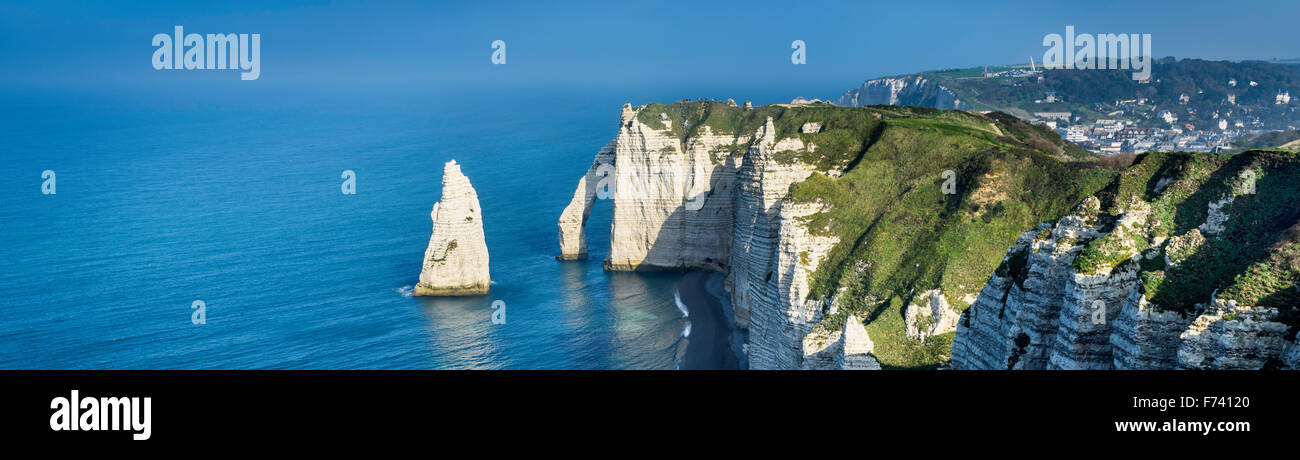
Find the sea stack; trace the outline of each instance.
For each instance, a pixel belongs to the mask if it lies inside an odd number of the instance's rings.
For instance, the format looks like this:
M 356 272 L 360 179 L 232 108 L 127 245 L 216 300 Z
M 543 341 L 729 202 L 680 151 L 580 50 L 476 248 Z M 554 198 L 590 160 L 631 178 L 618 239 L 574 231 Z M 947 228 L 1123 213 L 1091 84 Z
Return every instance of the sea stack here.
M 490 288 L 489 259 L 484 236 L 481 210 L 476 192 L 456 162 L 452 160 L 445 164 L 442 185 L 441 201 L 434 204 L 431 214 L 432 224 L 432 234 L 424 257 L 422 270 L 413 295 L 438 296 L 477 295 L 486 294 Z

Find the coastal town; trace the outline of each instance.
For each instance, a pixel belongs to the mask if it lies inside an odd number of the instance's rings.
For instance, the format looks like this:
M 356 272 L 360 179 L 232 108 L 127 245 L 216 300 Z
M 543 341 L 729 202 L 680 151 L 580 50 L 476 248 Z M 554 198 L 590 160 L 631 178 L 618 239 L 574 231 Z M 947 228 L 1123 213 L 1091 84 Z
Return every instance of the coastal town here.
M 1271 126 L 1259 117 L 1251 107 L 1237 106 L 1235 94 L 1228 94 L 1223 98 L 1221 110 L 1215 110 L 1207 116 L 1197 116 L 1197 109 L 1188 103 L 1194 96 L 1181 94 L 1176 105 L 1168 107 L 1159 106 L 1144 98 L 1117 100 L 1110 104 L 1095 103 L 1090 107 L 1093 111 L 1105 113 L 1106 118 L 1093 119 L 1070 111 L 1051 111 L 1033 112 L 1027 121 L 1034 124 L 1042 124 L 1058 132 L 1061 137 L 1090 151 L 1104 154 L 1155 151 L 1223 152 L 1233 150 L 1233 142 L 1243 136 L 1279 130 L 1278 126 Z M 1274 105 L 1291 112 L 1300 110 L 1293 102 L 1289 91 L 1279 90 L 1273 99 Z M 1038 103 L 1048 104 L 1061 101 L 1064 97 L 1054 92 L 1046 92 Z M 1234 79 L 1228 81 L 1228 86 L 1236 87 L 1239 83 Z M 1257 82 L 1249 81 L 1246 85 L 1255 86 Z M 1297 126 L 1286 126 L 1287 130 Z
M 1000 111 L 1053 130 L 1062 137 L 1092 152 L 1105 154 L 1153 151 L 1228 152 L 1241 151 L 1245 146 L 1270 147 L 1279 145 L 1255 145 L 1258 139 L 1293 141 L 1295 135 L 1278 133 L 1295 131 L 1300 124 L 1300 103 L 1293 95 L 1300 96 L 1300 67 L 1292 60 L 1227 62 L 1165 57 L 1153 61 L 1154 75 L 1131 75 L 1121 70 L 1065 70 L 1037 65 L 1031 57 L 1028 63 L 964 68 L 951 68 L 868 80 L 831 103 L 848 106 L 907 105 L 985 113 Z

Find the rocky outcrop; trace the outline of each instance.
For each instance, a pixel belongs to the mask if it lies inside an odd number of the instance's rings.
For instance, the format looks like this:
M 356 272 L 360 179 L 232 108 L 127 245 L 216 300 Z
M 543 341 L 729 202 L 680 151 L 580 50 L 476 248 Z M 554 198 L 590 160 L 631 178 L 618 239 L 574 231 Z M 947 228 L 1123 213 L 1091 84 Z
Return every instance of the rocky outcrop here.
M 964 312 L 958 326 L 954 345 L 953 368 L 1002 369 L 1045 369 L 1059 329 L 1059 321 L 1068 279 L 1074 279 L 1068 265 L 1083 248 L 1077 241 L 1095 238 L 1098 231 L 1090 224 L 1101 203 L 1094 198 L 1082 203 L 1077 213 L 1061 219 L 1057 225 L 1022 234 L 971 307 Z M 1042 232 L 1050 232 L 1044 237 L 1038 237 Z
M 745 161 L 738 175 L 735 202 L 735 223 L 730 247 L 731 275 L 729 279 L 737 324 L 741 327 L 749 327 L 753 310 L 780 311 L 783 317 L 789 310 L 780 305 L 802 305 L 804 299 L 787 299 L 791 302 L 779 302 L 778 254 L 777 250 L 781 241 L 782 223 L 797 216 L 816 211 L 809 207 L 789 211 L 783 219 L 781 206 L 783 199 L 788 195 L 790 186 L 809 177 L 814 171 L 813 167 L 798 162 L 784 163 L 774 160 L 773 153 L 804 148 L 801 141 L 795 138 L 777 141 L 775 128 L 770 117 L 755 135 L 756 140 L 747 152 Z M 784 241 L 793 242 L 796 234 L 805 233 L 797 222 L 790 221 L 783 230 L 789 234 Z M 758 340 L 760 349 L 766 335 L 754 336 L 751 332 L 751 351 Z M 795 260 L 799 251 L 786 254 L 788 260 Z M 797 346 L 797 342 L 787 344 L 792 347 Z M 770 329 L 762 333 L 773 333 Z
M 587 246 L 585 234 L 585 227 L 594 203 L 603 194 L 607 194 L 614 189 L 610 183 L 613 179 L 615 140 L 610 142 L 597 153 L 592 165 L 579 181 L 573 197 L 562 213 L 558 223 L 560 254 L 556 257 L 561 260 L 578 260 L 587 258 Z
M 905 312 L 905 320 L 906 334 L 911 339 L 924 342 L 927 338 L 955 330 L 960 316 L 959 312 L 950 307 L 945 297 L 939 289 L 923 292 L 918 298 L 922 303 L 909 305 Z
M 802 353 L 805 357 L 800 368 L 806 370 L 878 370 L 882 367 L 873 355 L 874 345 L 863 325 L 856 315 L 851 315 L 845 319 L 842 330 L 828 330 L 819 327 L 807 334 L 802 340 Z
M 620 121 L 620 131 L 614 142 L 614 192 L 610 252 L 604 266 L 613 270 L 671 270 L 695 268 L 725 270 L 733 224 L 732 188 L 738 159 L 730 155 L 729 145 L 749 143 L 748 139 L 736 133 L 716 133 L 707 125 L 681 142 L 675 134 L 670 120 L 663 114 L 657 127 L 641 121 L 637 109 L 625 104 Z
M 777 161 L 778 152 L 807 152 L 814 148 L 798 137 L 779 138 L 771 116 L 749 133 L 718 132 L 711 126 L 673 126 L 674 118 L 663 112 L 651 117 L 641 113 L 644 107 L 623 106 L 617 138 L 600 151 L 559 220 L 560 259 L 582 258 L 586 253 L 583 226 L 604 180 L 613 185 L 613 211 L 610 252 L 604 266 L 611 270 L 659 270 L 708 269 L 727 273 L 726 286 L 731 293 L 735 324 L 750 331 L 748 347 L 753 368 L 798 368 L 803 358 L 802 339 L 822 317 L 822 301 L 808 301 L 809 277 L 837 239 L 818 235 L 804 227 L 801 219 L 824 209 L 817 203 L 783 205 L 791 186 L 817 172 L 813 166 L 794 160 Z M 814 133 L 821 127 L 812 125 L 807 131 Z M 679 131 L 693 134 L 678 138 Z M 743 155 L 733 154 L 743 145 Z M 758 323 L 750 320 L 756 310 Z
M 1136 200 L 1109 230 L 1097 221 L 1101 202 L 1092 196 L 1055 225 L 1023 234 L 972 306 L 961 316 L 954 345 L 953 366 L 958 369 L 1110 369 L 1169 365 L 1172 351 L 1169 334 L 1181 330 L 1180 315 L 1160 311 L 1145 301 L 1139 291 L 1137 272 L 1140 259 L 1159 256 L 1156 252 L 1139 252 L 1135 236 L 1146 226 L 1151 207 Z M 1073 263 L 1089 242 L 1106 236 L 1117 241 L 1114 249 L 1125 262 L 1086 271 Z
M 953 348 L 953 367 L 959 369 L 1257 369 L 1271 367 L 1296 368 L 1294 327 L 1285 323 L 1278 307 L 1240 304 L 1234 299 L 1220 298 L 1219 289 L 1208 295 L 1185 289 L 1222 287 L 1238 295 L 1286 298 L 1295 266 L 1294 229 L 1286 231 L 1298 214 L 1289 206 L 1247 200 L 1244 208 L 1233 209 L 1235 197 L 1241 194 L 1229 188 L 1222 199 L 1207 199 L 1206 222 L 1182 233 L 1166 237 L 1175 224 L 1171 214 L 1157 215 L 1153 208 L 1172 209 L 1186 202 L 1194 187 L 1207 188 L 1203 176 L 1235 177 L 1234 171 L 1180 169 L 1156 164 L 1149 171 L 1179 171 L 1183 177 L 1163 178 L 1133 173 L 1119 178 L 1143 185 L 1153 184 L 1154 202 L 1145 201 L 1139 193 L 1115 199 L 1124 205 L 1103 210 L 1097 197 L 1089 197 L 1070 215 L 1022 235 L 972 306 L 961 315 Z M 1210 264 L 1242 263 L 1232 258 L 1216 261 L 1220 254 L 1236 254 L 1239 245 L 1255 244 L 1272 254 L 1251 264 L 1254 270 L 1272 270 L 1263 275 L 1212 278 L 1205 283 L 1201 277 Z M 1258 219 L 1238 226 L 1231 216 L 1248 213 Z M 1170 277 L 1183 277 L 1175 287 L 1168 287 Z M 1274 232 L 1272 237 L 1252 239 L 1263 232 Z M 1254 283 L 1244 290 L 1234 283 Z
M 942 109 L 964 109 L 968 108 L 952 91 L 919 75 L 884 78 L 866 81 L 860 87 L 848 91 L 835 103 L 842 106 L 855 107 L 873 105 L 902 105 L 926 107 Z
M 482 215 L 477 194 L 457 163 L 453 160 L 445 163 L 440 201 L 434 204 L 431 214 L 433 226 L 418 282 L 414 288 L 413 295 L 476 295 L 488 293 L 490 286 L 489 263 L 488 253 L 484 237 Z
M 1300 337 L 1297 337 L 1295 341 L 1287 346 L 1287 348 L 1283 355 L 1282 362 L 1283 367 L 1290 369 L 1300 369 Z
M 739 241 L 743 244 L 748 238 L 749 248 L 740 247 L 734 269 L 733 305 L 737 318 L 744 318 L 749 324 L 749 352 L 751 369 L 798 369 L 806 353 L 800 350 L 802 339 L 821 321 L 830 301 L 809 298 L 811 277 L 828 252 L 839 240 L 834 237 L 813 234 L 802 222 L 803 218 L 821 211 L 825 208 L 817 203 L 781 203 L 773 222 L 778 228 L 770 239 L 749 231 Z M 773 244 L 768 253 L 761 244 Z
M 1238 306 L 1236 301 L 1213 299 L 1206 312 L 1198 316 L 1179 336 L 1181 343 L 1177 350 L 1179 367 L 1189 369 L 1260 369 L 1274 359 L 1286 360 L 1286 355 L 1278 352 L 1290 345 L 1286 338 L 1288 326 L 1276 321 L 1279 310 L 1272 308 Z
M 1179 335 L 1190 323 L 1182 313 L 1162 310 L 1149 302 L 1139 290 L 1135 289 L 1130 292 L 1113 324 L 1110 339 L 1112 350 L 1112 364 L 1114 369 L 1172 369 L 1178 367 L 1177 351 L 1180 345 Z
M 1022 200 L 1054 220 L 1021 234 L 978 295 L 940 292 L 935 285 L 914 287 L 923 293 L 904 307 L 906 335 L 919 342 L 955 330 L 951 365 L 958 369 L 1072 369 L 1229 368 L 1294 364 L 1300 354 L 1294 350 L 1294 310 L 1270 311 L 1294 298 L 1277 287 L 1296 279 L 1300 264 L 1300 250 L 1279 254 L 1296 236 L 1279 236 L 1286 223 L 1300 219 L 1286 189 L 1260 200 L 1204 184 L 1211 178 L 1235 180 L 1237 171 L 1217 171 L 1230 157 L 1149 154 L 1115 177 L 1110 187 L 1091 183 L 1087 189 Z M 604 266 L 611 270 L 713 270 L 725 273 L 735 326 L 747 330 L 745 347 L 751 369 L 844 368 L 855 354 L 843 352 L 845 313 L 837 313 L 839 293 L 812 295 L 813 276 L 840 241 L 830 234 L 833 225 L 861 217 L 856 208 L 829 208 L 827 203 L 850 203 L 856 182 L 837 179 L 867 155 L 851 156 L 856 143 L 842 143 L 848 125 L 865 141 L 882 133 L 891 145 L 909 145 L 895 136 L 925 136 L 925 132 L 904 132 L 906 123 L 890 123 L 888 130 L 867 131 L 821 112 L 835 107 L 787 105 L 742 109 L 728 103 L 699 102 L 622 108 L 617 137 L 598 153 L 559 220 L 560 259 L 582 258 L 586 253 L 583 225 L 608 183 L 613 209 L 610 250 Z M 1226 291 L 1262 302 L 1254 307 L 1216 308 L 1206 282 L 1186 270 L 1229 266 L 1239 259 L 1231 246 L 1241 240 L 1281 255 L 1250 266 L 1272 276 L 1251 277 L 1242 272 L 1216 274 L 1224 280 L 1263 280 L 1272 284 Z M 874 268 L 856 252 L 838 253 L 828 278 L 818 278 L 818 287 L 860 283 Z M 1262 191 L 1300 172 L 1288 168 L 1300 162 L 1280 153 L 1260 154 L 1259 164 L 1281 172 L 1259 176 Z M 967 199 L 977 209 L 987 206 L 983 222 L 999 219 L 1007 196 L 976 189 Z M 905 103 L 908 87 L 938 91 L 920 79 L 885 82 L 891 89 L 886 103 Z M 880 217 L 902 222 L 911 217 L 905 212 L 872 206 Z M 1062 218 L 1058 203 L 1088 194 L 1095 192 Z M 878 120 L 906 113 L 912 109 L 864 109 Z M 1251 222 L 1271 222 L 1267 228 L 1242 227 L 1235 216 L 1251 211 Z M 884 299 L 856 290 L 853 308 Z M 897 158 L 872 158 L 871 168 L 894 166 Z M 1206 211 L 1204 225 L 1186 222 L 1200 210 Z M 1153 294 L 1168 276 L 1180 282 Z M 988 254 L 962 262 L 988 265 Z M 1057 177 L 1061 172 L 1043 165 L 1038 171 Z M 1017 135 L 990 125 L 999 138 Z M 792 198 L 793 185 L 812 180 Z M 810 197 L 812 191 L 828 191 L 825 198 Z M 872 238 L 909 238 L 905 235 L 876 235 Z

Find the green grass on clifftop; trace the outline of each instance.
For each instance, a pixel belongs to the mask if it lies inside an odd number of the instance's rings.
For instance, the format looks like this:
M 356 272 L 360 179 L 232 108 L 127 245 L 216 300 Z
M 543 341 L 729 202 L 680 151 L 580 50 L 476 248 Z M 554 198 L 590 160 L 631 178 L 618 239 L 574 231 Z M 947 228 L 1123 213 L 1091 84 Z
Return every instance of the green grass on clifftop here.
M 1139 261 L 1144 293 L 1148 300 L 1163 310 L 1190 312 L 1210 301 L 1212 295 L 1244 305 L 1279 308 L 1280 320 L 1295 329 L 1300 323 L 1300 244 L 1300 153 L 1281 151 L 1251 151 L 1234 155 L 1191 153 L 1147 153 L 1102 192 L 1103 215 L 1113 218 L 1123 214 L 1136 199 L 1150 204 L 1152 215 L 1139 233 L 1126 236 L 1141 248 L 1150 248 L 1152 258 Z M 1088 271 L 1130 262 L 1125 258 L 1105 257 L 1114 237 L 1094 239 L 1074 262 L 1074 267 Z M 1232 201 L 1221 209 L 1226 220 L 1217 235 L 1201 231 L 1210 215 L 1209 205 L 1231 196 Z M 1160 238 L 1180 238 L 1178 244 Z M 1176 265 L 1167 267 L 1166 257 Z
M 950 359 L 951 333 L 929 338 L 924 344 L 906 337 L 903 312 L 920 292 L 939 287 L 958 310 L 968 307 L 962 296 L 979 292 L 1020 233 L 1062 216 L 1084 198 L 1107 186 L 1119 172 L 1101 167 L 1093 155 L 1063 140 L 1050 130 L 1029 125 L 1009 115 L 888 106 L 849 108 L 820 104 L 801 106 L 774 105 L 743 109 L 719 101 L 647 105 L 639 111 L 638 120 L 658 129 L 668 124 L 683 143 L 707 127 L 712 133 L 738 136 L 733 155 L 743 154 L 747 142 L 739 141 L 759 129 L 770 115 L 779 138 L 798 137 L 815 150 L 775 152 L 776 161 L 808 163 L 831 175 L 817 174 L 791 188 L 789 200 L 826 202 L 830 210 L 807 218 L 810 231 L 838 236 L 839 241 L 813 275 L 812 299 L 843 292 L 839 314 L 826 318 L 824 327 L 838 327 L 848 314 L 859 314 L 876 344 L 876 354 L 883 366 L 897 368 L 932 368 Z M 801 133 L 801 127 L 811 121 L 822 125 L 818 133 Z M 943 185 L 950 176 L 956 193 L 943 194 Z
M 811 230 L 839 237 L 839 241 L 813 275 L 813 297 L 824 297 L 843 290 L 841 317 L 855 312 L 868 319 L 867 329 L 877 344 L 877 357 L 885 367 L 930 368 L 949 358 L 951 336 L 932 337 L 923 345 L 903 335 L 903 310 L 920 292 L 939 287 L 956 309 L 969 306 L 961 297 L 979 292 L 1019 234 L 1044 221 L 1061 217 L 1083 199 L 1107 185 L 1117 172 L 1100 167 L 1087 153 L 1065 144 L 1056 135 L 1002 114 L 983 116 L 962 112 L 934 112 L 884 118 L 875 138 L 840 178 L 818 174 L 792 188 L 791 201 L 825 201 L 831 209 L 807 219 Z M 951 177 L 956 193 L 943 194 L 943 184 Z

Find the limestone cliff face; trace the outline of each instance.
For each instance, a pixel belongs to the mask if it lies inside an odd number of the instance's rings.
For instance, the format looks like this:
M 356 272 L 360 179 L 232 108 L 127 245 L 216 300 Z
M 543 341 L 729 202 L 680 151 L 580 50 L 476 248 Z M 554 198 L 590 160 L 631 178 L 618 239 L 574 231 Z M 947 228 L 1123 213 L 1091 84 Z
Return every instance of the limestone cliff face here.
M 1003 266 L 1018 265 L 1023 257 L 1023 268 L 1000 269 L 961 318 L 953 348 L 953 368 L 962 369 L 1259 369 L 1269 358 L 1277 359 L 1286 345 L 1286 326 L 1276 321 L 1277 309 L 1237 307 L 1236 302 L 1210 299 L 1203 313 L 1193 318 L 1154 305 L 1143 295 L 1137 274 L 1140 261 L 1160 257 L 1159 248 L 1140 252 L 1135 246 L 1121 256 L 1127 261 L 1094 273 L 1072 266 L 1087 241 L 1106 235 L 1100 226 L 1089 225 L 1099 209 L 1096 198 L 1083 202 L 1078 213 L 1067 217 L 1051 227 L 1049 236 L 1039 237 L 1040 231 L 1026 232 L 1009 252 Z M 1151 207 L 1137 202 L 1120 218 L 1111 232 L 1135 232 L 1145 224 Z
M 963 109 L 968 108 L 952 91 L 919 75 L 884 78 L 866 81 L 860 87 L 848 91 L 837 101 L 837 105 L 852 107 L 875 105 L 906 105 L 944 109 Z
M 1287 349 L 1283 356 L 1283 366 L 1290 369 L 1300 369 L 1300 337 L 1297 337 L 1296 341 L 1288 345 Z
M 772 158 L 775 152 L 805 148 L 798 139 L 777 140 L 775 128 L 770 118 L 755 134 L 756 140 L 746 153 L 746 159 L 738 175 L 735 199 L 735 221 L 730 250 L 732 267 L 729 279 L 737 325 L 750 328 L 752 312 L 760 310 L 782 316 L 790 313 L 790 307 L 802 308 L 803 298 L 786 298 L 787 302 L 780 302 L 780 249 L 782 226 L 785 222 L 787 251 L 787 260 L 798 260 L 798 246 L 806 232 L 794 219 L 817 211 L 812 206 L 789 211 L 783 219 L 781 205 L 791 186 L 809 177 L 814 171 L 813 167 L 798 162 L 782 163 Z M 780 329 L 764 329 L 760 325 L 758 338 L 751 338 L 751 354 L 757 340 L 760 354 L 765 335 Z M 787 277 L 803 276 L 790 271 L 791 264 L 787 262 Z M 775 328 L 777 323 L 764 323 Z M 757 365 L 766 363 L 761 358 Z M 788 344 L 796 346 L 798 341 Z
M 948 298 L 935 284 L 914 286 L 903 312 L 907 337 L 934 346 L 929 338 L 955 330 L 951 366 L 960 369 L 1095 369 L 1295 367 L 1300 358 L 1295 334 L 1300 296 L 1300 190 L 1300 155 L 1280 152 L 1255 152 L 1236 156 L 1150 153 L 1115 175 L 1078 177 L 1078 188 L 1019 198 L 1055 219 L 1020 235 L 978 295 L 971 296 L 963 283 Z M 748 362 L 753 369 L 813 369 L 869 367 L 866 328 L 848 333 L 849 313 L 861 313 L 862 303 L 882 301 L 873 293 L 845 299 L 849 308 L 838 310 L 841 295 L 873 266 L 854 252 L 847 261 L 836 252 L 834 279 L 817 281 L 840 292 L 810 296 L 813 275 L 840 242 L 830 230 L 853 220 L 851 198 L 892 186 L 851 174 L 859 168 L 903 168 L 912 139 L 926 139 L 934 130 L 890 121 L 894 117 L 927 117 L 907 109 L 846 109 L 830 106 L 753 106 L 703 102 L 623 107 L 616 138 L 598 152 L 559 220 L 560 259 L 580 258 L 586 254 L 583 226 L 606 184 L 612 191 L 611 247 L 604 266 L 611 270 L 671 270 L 708 269 L 726 273 L 735 325 L 746 330 Z M 1043 139 L 1008 119 L 948 111 L 938 116 L 999 137 L 1023 136 L 1023 147 Z M 1018 176 L 1025 185 L 1044 177 L 1074 179 L 1053 165 L 1025 156 L 997 159 L 1008 174 L 1027 165 L 1037 173 Z M 976 189 L 967 199 L 972 204 L 988 200 L 983 222 L 1002 219 L 999 194 Z M 870 166 L 847 154 L 863 146 L 855 140 L 887 146 Z M 867 208 L 897 222 L 907 222 L 914 208 L 871 205 Z M 908 85 L 925 86 L 921 81 L 893 81 L 888 102 L 903 103 Z M 993 253 L 970 258 L 949 254 L 949 260 L 985 267 Z M 877 234 L 874 239 L 912 238 L 902 234 Z M 1080 201 L 1068 215 L 1059 203 Z
M 453 160 L 445 164 L 442 185 L 441 200 L 434 204 L 431 216 L 433 228 L 418 282 L 414 289 L 414 295 L 479 295 L 489 292 L 490 282 L 488 252 L 484 237 L 482 215 L 477 194 L 457 163 Z
M 743 253 L 747 258 L 736 261 L 733 273 L 736 281 L 732 296 L 737 318 L 743 310 L 748 314 L 750 366 L 756 369 L 792 369 L 801 368 L 805 353 L 801 348 L 804 338 L 823 318 L 826 311 L 834 307 L 818 299 L 809 299 L 810 278 L 831 248 L 839 241 L 835 237 L 813 235 L 800 219 L 820 211 L 824 207 L 816 203 L 781 203 L 776 217 L 777 233 L 770 239 L 774 245 L 766 262 L 758 262 L 755 257 L 764 254 L 756 244 Z M 766 280 L 757 278 L 762 270 L 767 270 Z M 750 267 L 749 259 L 757 262 Z
M 642 122 L 633 108 L 625 104 L 620 121 L 620 131 L 614 142 L 614 193 L 610 253 L 604 265 L 613 270 L 671 270 L 689 268 L 724 269 L 728 253 L 733 210 L 731 194 L 738 159 L 731 157 L 723 146 L 749 141 L 732 133 L 716 133 L 708 126 L 681 142 L 674 133 L 671 120 L 663 118 L 659 129 Z
M 559 220 L 561 259 L 579 258 L 586 254 L 582 231 L 601 180 L 614 185 L 611 249 L 604 267 L 613 270 L 658 270 L 709 269 L 728 273 L 726 285 L 731 294 L 736 325 L 750 330 L 748 344 L 751 368 L 801 369 L 805 356 L 804 337 L 823 319 L 823 301 L 808 301 L 809 277 L 837 240 L 807 229 L 801 219 L 824 209 L 820 203 L 785 204 L 791 186 L 818 172 L 815 167 L 790 158 L 778 162 L 777 153 L 808 152 L 815 148 L 794 135 L 780 139 L 771 116 L 753 132 L 719 132 L 712 126 L 672 126 L 669 116 L 651 117 L 648 124 L 639 107 L 623 106 L 618 136 L 598 154 Z M 871 352 L 865 329 L 846 334 L 838 329 L 826 343 L 836 343 L 836 368 L 879 368 Z M 599 165 L 612 164 L 612 180 L 603 175 L 610 170 Z M 843 337 L 851 338 L 846 353 Z M 675 132 L 694 133 L 680 138 Z
M 1276 218 L 1261 218 L 1241 226 L 1230 220 L 1234 213 L 1268 216 L 1268 202 L 1226 211 L 1241 192 L 1225 191 L 1226 198 L 1208 200 L 1205 223 L 1184 233 L 1166 237 L 1172 218 L 1161 219 L 1152 211 L 1155 206 L 1171 209 L 1171 203 L 1184 204 L 1186 195 L 1165 195 L 1166 188 L 1184 187 L 1177 194 L 1207 188 L 1200 178 L 1170 185 L 1171 179 L 1136 176 L 1135 183 L 1154 184 L 1152 203 L 1133 195 L 1125 205 L 1103 210 L 1096 196 L 1083 201 L 1073 214 L 1022 235 L 971 307 L 962 314 L 953 346 L 953 367 L 959 369 L 1257 369 L 1268 367 L 1296 368 L 1294 334 L 1276 307 L 1239 305 L 1236 300 L 1224 298 L 1217 288 L 1193 305 L 1158 305 L 1158 299 L 1180 298 L 1182 291 L 1157 297 L 1155 289 L 1170 276 L 1188 276 L 1182 269 L 1203 270 L 1216 249 L 1251 244 L 1243 232 L 1261 233 L 1268 228 L 1259 224 Z M 1249 293 L 1273 287 L 1273 297 L 1288 295 L 1286 263 L 1277 264 L 1270 275 L 1285 280 L 1233 293 Z M 1285 236 L 1281 241 L 1265 238 L 1273 255 L 1253 264 L 1262 268 L 1295 252 Z M 1293 225 L 1295 210 L 1276 210 L 1282 218 L 1273 231 Z M 1220 279 L 1210 286 L 1234 287 L 1232 283 L 1253 282 L 1251 277 Z M 1104 218 L 1119 213 L 1111 222 Z

